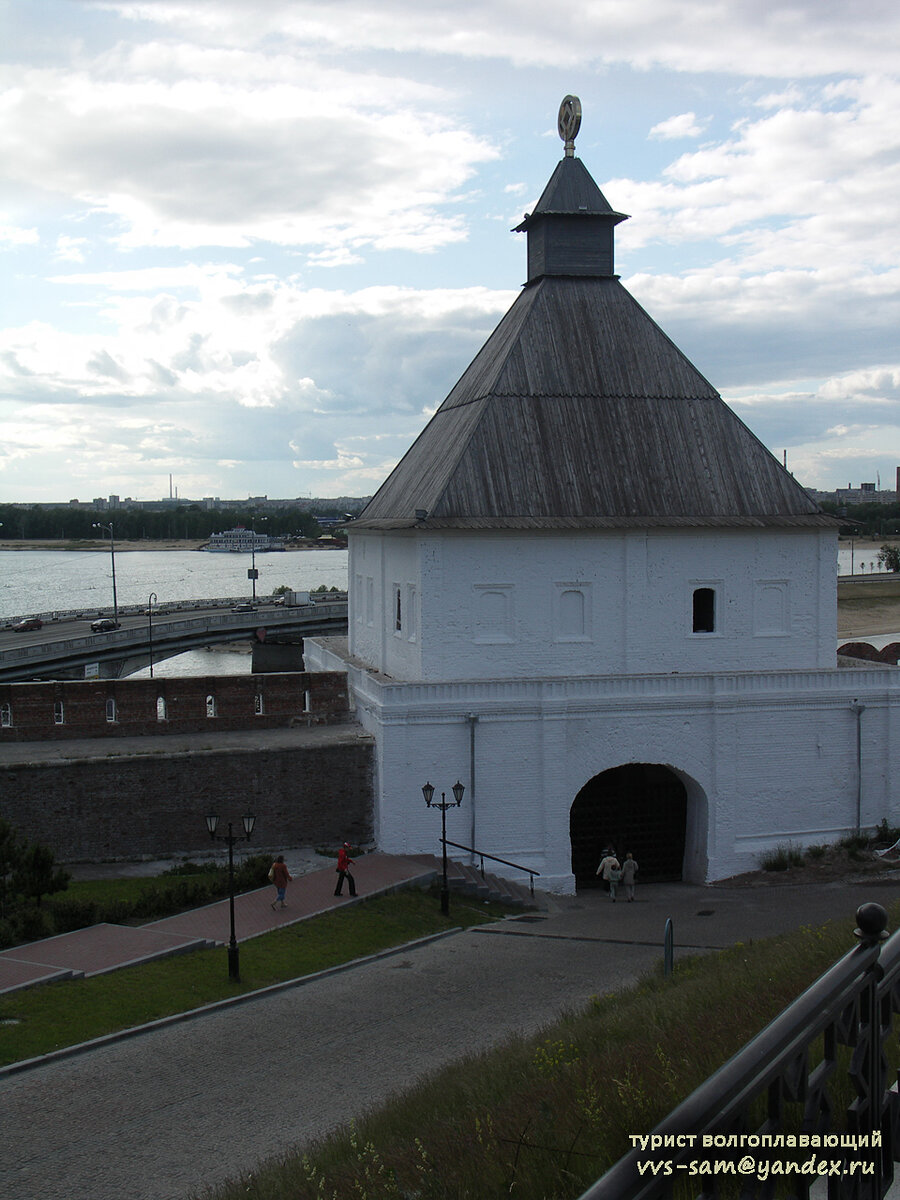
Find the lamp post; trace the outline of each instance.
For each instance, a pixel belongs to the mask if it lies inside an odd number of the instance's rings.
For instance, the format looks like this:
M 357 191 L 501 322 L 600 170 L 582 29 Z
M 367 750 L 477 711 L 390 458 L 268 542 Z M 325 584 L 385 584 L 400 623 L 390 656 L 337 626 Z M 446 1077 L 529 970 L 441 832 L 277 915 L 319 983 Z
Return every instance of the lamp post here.
M 248 577 L 252 582 L 252 600 L 255 605 L 256 601 L 256 583 L 259 573 L 255 566 L 255 549 L 256 529 L 252 530 L 251 547 L 251 569 L 248 570 Z M 260 524 L 269 518 L 263 517 L 254 522 L 254 524 Z
M 153 678 L 153 663 L 152 616 L 153 604 L 158 601 L 157 594 L 154 592 L 150 594 L 148 602 L 148 630 L 149 652 L 149 667 L 150 677 Z
M 237 942 L 235 928 L 234 893 L 234 870 L 233 847 L 240 837 L 232 832 L 233 828 L 232 822 L 228 822 L 228 835 L 218 835 L 218 840 L 222 840 L 228 845 L 229 857 L 229 897 L 230 919 L 230 939 L 228 949 L 228 965 L 229 977 L 236 982 L 240 982 L 239 967 L 239 948 Z M 255 823 L 255 816 L 248 812 L 241 818 L 246 839 L 250 840 Z M 219 817 L 214 813 L 209 813 L 206 817 L 206 822 L 211 838 L 215 840 Z
M 447 869 L 446 812 L 448 808 L 455 806 L 460 807 L 465 788 L 458 780 L 452 789 L 454 801 L 446 801 L 445 793 L 441 793 L 441 802 L 433 801 L 435 790 L 429 781 L 421 788 L 427 806 L 440 809 L 442 822 L 442 873 L 441 910 L 444 916 L 449 915 L 449 893 Z
M 114 547 L 114 537 L 113 524 L 92 523 L 92 528 L 104 530 L 108 530 L 110 537 L 111 563 L 114 613 L 114 620 L 118 628 L 118 615 L 116 583 Z

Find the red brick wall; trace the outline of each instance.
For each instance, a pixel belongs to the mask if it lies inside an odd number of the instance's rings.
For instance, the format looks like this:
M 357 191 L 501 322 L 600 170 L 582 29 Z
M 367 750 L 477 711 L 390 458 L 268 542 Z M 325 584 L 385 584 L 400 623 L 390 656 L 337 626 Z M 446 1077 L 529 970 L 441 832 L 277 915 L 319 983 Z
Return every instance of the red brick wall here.
M 241 676 L 225 676 L 0 684 L 0 713 L 7 713 L 12 723 L 0 725 L 0 742 L 146 735 L 286 727 L 292 724 L 331 722 L 345 720 L 349 709 L 346 676 L 339 672 L 289 672 Z M 62 703 L 64 720 L 58 725 L 54 717 L 56 702 Z M 107 703 L 111 699 L 115 704 L 115 721 L 107 721 Z M 214 697 L 216 716 L 207 716 L 207 700 Z M 158 719 L 158 699 L 164 700 L 166 719 Z M 262 714 L 256 712 L 258 695 L 262 704 Z

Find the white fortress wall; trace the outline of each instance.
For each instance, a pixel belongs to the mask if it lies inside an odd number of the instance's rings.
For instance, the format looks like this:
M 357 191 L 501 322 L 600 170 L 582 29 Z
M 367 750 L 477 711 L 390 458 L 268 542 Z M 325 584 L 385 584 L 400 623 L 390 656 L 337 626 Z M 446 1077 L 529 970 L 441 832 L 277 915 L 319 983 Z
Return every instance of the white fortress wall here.
M 714 880 L 757 867 L 759 853 L 790 840 L 802 845 L 833 840 L 856 827 L 856 698 L 866 707 L 860 718 L 862 770 L 860 823 L 869 829 L 883 819 L 900 824 L 900 801 L 890 783 L 900 766 L 900 748 L 889 732 L 900 715 L 900 677 L 883 670 L 824 671 L 617 677 L 398 685 L 352 665 L 348 676 L 361 723 L 376 736 L 379 749 L 378 847 L 394 853 L 437 851 L 440 815 L 426 809 L 420 787 L 427 780 L 447 795 L 458 777 L 468 788 L 461 809 L 448 812 L 448 838 L 468 844 L 472 829 L 469 714 L 475 714 L 475 845 L 484 850 L 537 869 L 556 890 L 572 890 L 569 811 L 577 793 L 594 775 L 625 763 L 643 762 L 667 765 L 684 781 L 688 794 L 685 878 Z M 309 644 L 310 665 L 334 670 L 341 661 L 312 639 Z

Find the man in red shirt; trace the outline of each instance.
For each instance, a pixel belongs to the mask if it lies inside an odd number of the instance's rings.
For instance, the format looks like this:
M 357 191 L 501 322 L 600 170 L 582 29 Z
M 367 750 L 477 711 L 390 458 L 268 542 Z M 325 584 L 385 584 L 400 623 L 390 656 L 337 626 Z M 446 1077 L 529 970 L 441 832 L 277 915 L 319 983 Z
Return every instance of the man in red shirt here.
M 334 894 L 337 896 L 341 896 L 344 879 L 348 880 L 350 897 L 356 896 L 356 888 L 354 879 L 349 868 L 353 865 L 353 861 L 349 856 L 350 844 L 345 842 L 339 851 L 337 868 L 338 878 Z

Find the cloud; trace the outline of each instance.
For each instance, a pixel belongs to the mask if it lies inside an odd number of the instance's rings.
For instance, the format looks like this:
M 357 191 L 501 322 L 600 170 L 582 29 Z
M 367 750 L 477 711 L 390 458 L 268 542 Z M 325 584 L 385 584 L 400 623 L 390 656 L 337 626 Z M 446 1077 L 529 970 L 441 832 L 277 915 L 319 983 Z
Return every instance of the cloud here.
M 688 112 L 676 115 L 656 124 L 650 129 L 648 137 L 663 140 L 672 140 L 686 138 L 696 138 L 702 134 L 705 122 L 698 122 L 695 112 Z
M 576 6 L 568 21 L 540 0 L 458 0 L 452 5 L 422 5 L 403 0 L 382 0 L 376 8 L 361 0 L 336 0 L 324 7 L 316 0 L 269 0 L 265 6 L 250 6 L 243 0 L 220 0 L 214 5 L 196 3 L 135 3 L 127 0 L 108 6 L 127 19 L 152 22 L 200 42 L 238 46 L 259 45 L 276 36 L 301 46 L 408 54 L 425 54 L 471 60 L 505 59 L 521 67 L 573 67 L 624 62 L 643 70 L 659 67 L 688 72 L 728 72 L 736 75 L 794 79 L 848 71 L 848 62 L 865 63 L 868 71 L 895 69 L 900 18 L 894 5 L 875 0 L 865 6 L 865 16 L 839 0 L 798 0 L 787 7 L 782 0 L 721 0 L 712 7 L 706 0 L 636 0 L 625 6 L 618 0 L 600 0 Z
M 88 70 L 4 68 L 7 102 L 0 106 L 0 145 L 6 165 L 7 189 L 75 197 L 85 210 L 108 219 L 110 236 L 119 246 L 245 247 L 259 241 L 328 250 L 339 260 L 365 247 L 431 250 L 466 236 L 454 196 L 479 165 L 497 156 L 491 144 L 440 114 L 435 90 L 387 78 L 367 79 L 318 64 L 246 54 L 193 56 L 186 62 L 177 50 L 157 46 L 109 56 Z

